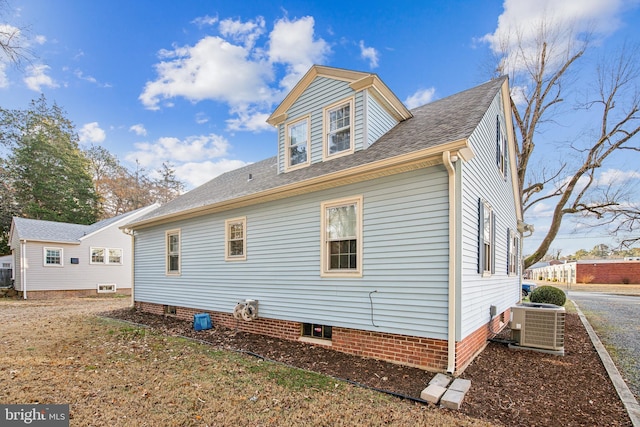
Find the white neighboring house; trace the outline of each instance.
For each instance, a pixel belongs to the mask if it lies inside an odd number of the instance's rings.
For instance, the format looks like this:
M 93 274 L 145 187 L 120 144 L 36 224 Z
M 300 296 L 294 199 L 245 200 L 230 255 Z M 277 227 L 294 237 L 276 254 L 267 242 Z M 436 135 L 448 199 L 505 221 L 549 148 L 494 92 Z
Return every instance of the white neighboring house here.
M 140 216 L 147 214 L 160 205 L 155 204 L 89 225 L 74 224 L 13 217 L 9 239 L 13 257 L 15 291 L 23 298 L 53 298 L 69 296 L 86 296 L 107 293 L 131 294 L 133 261 L 132 250 L 132 237 L 122 231 L 119 227 Z

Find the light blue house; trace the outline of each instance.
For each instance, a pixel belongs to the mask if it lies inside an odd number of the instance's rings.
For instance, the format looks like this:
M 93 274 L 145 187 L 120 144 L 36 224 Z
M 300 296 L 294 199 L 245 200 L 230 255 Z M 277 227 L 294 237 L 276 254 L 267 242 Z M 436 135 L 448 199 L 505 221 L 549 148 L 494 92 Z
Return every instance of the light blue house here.
M 194 313 L 209 312 L 215 323 L 272 336 L 322 345 L 340 351 L 438 371 L 460 372 L 484 346 L 491 333 L 507 322 L 510 308 L 520 297 L 520 237 L 521 213 L 516 182 L 515 153 L 508 82 L 504 77 L 409 111 L 377 75 L 314 65 L 267 120 L 277 128 L 277 156 L 222 175 L 125 226 L 135 235 L 134 301 L 137 309 L 191 319 Z M 243 318 L 240 314 L 243 300 L 257 300 L 257 308 Z

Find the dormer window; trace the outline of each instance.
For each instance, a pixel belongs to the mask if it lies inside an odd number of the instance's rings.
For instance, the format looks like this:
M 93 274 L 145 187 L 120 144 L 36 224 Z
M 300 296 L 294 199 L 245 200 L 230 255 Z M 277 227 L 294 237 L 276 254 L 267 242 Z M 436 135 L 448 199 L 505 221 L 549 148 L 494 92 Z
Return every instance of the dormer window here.
M 286 154 L 285 152 L 287 169 L 292 169 L 308 165 L 309 163 L 309 144 L 310 140 L 309 125 L 309 116 L 291 123 L 286 126 Z
M 353 99 L 336 104 L 325 109 L 325 148 L 324 153 L 326 157 L 338 156 L 344 154 L 352 153 L 354 151 L 352 123 L 353 125 Z

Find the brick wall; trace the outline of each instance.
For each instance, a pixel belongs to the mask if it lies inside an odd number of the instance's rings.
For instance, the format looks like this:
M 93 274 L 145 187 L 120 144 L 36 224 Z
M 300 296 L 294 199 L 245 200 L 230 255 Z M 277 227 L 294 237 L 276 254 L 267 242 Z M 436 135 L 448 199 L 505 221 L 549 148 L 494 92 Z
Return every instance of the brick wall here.
M 500 315 L 495 316 L 490 325 L 488 324 L 481 327 L 461 341 L 456 343 L 456 372 L 462 372 L 475 357 L 478 354 L 485 348 L 488 339 L 493 338 L 496 334 L 491 331 L 498 332 L 507 324 L 510 317 L 510 309 L 508 309 Z
M 618 284 L 640 284 L 640 262 L 636 261 L 623 261 L 614 263 L 577 264 L 576 278 L 578 283 Z
M 433 339 L 337 327 L 332 327 L 332 341 L 327 341 L 327 346 L 333 350 L 364 357 L 383 360 L 407 366 L 419 367 L 426 370 L 443 372 L 447 370 L 448 344 L 446 340 Z M 241 331 L 295 341 L 300 338 L 302 325 L 297 322 L 263 318 L 248 322 L 236 319 L 229 313 L 214 312 L 182 307 L 176 307 L 175 317 L 191 322 L 195 313 L 208 313 L 214 324 Z M 457 358 L 456 373 L 460 373 L 484 347 L 491 334 L 486 324 L 456 345 Z M 165 315 L 165 305 L 136 301 L 135 306 L 138 310 L 159 315 Z M 492 325 L 493 330 L 499 330 L 501 316 L 497 316 Z M 509 311 L 503 313 L 504 319 L 508 319 Z M 322 345 L 322 340 L 316 340 L 314 344 Z
M 39 300 L 54 299 L 60 299 L 74 297 L 112 297 L 115 295 L 131 295 L 131 289 L 127 289 L 119 290 L 115 293 L 99 293 L 94 289 L 88 289 L 84 290 L 47 290 L 33 291 L 27 290 L 27 299 Z M 23 298 L 23 292 L 18 290 L 18 298 Z

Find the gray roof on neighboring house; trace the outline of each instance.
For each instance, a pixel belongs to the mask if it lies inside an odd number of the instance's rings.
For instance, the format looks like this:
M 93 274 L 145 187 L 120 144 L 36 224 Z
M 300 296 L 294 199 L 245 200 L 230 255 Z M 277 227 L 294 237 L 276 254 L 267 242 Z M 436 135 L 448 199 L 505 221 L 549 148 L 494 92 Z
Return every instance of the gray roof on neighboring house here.
M 132 221 L 130 225 L 134 226 L 138 223 L 170 216 L 189 210 L 224 202 L 329 174 L 405 154 L 468 138 L 476 128 L 507 77 L 503 76 L 467 90 L 411 110 L 413 117 L 401 122 L 366 149 L 327 161 L 312 164 L 307 167 L 278 175 L 276 156 L 223 174 L 173 200 L 157 209 Z
M 145 207 L 88 225 L 77 224 L 13 217 L 13 232 L 16 233 L 20 240 L 26 240 L 65 243 L 79 243 L 83 237 L 102 229 L 127 218 L 149 207 Z

